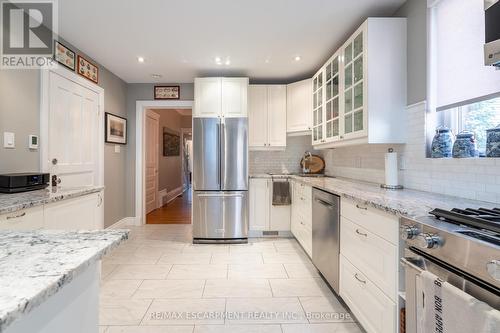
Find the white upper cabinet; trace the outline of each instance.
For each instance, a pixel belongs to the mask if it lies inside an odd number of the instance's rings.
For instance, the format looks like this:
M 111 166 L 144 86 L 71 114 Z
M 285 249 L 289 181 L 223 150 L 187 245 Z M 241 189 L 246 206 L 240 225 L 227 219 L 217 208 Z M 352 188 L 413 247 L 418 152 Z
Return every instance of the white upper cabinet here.
M 287 94 L 285 85 L 249 85 L 249 107 L 248 111 L 249 123 L 249 148 L 253 150 L 278 150 L 286 148 L 286 121 L 287 117 L 286 106 Z
M 312 109 L 313 103 L 311 91 L 312 87 L 312 79 L 307 79 L 287 85 L 287 134 L 310 134 L 312 123 Z
M 193 112 L 194 117 L 247 117 L 247 100 L 248 78 L 211 78 L 195 78 L 195 87 L 194 92 L 195 106 Z
M 358 144 L 388 144 L 406 143 L 404 127 L 406 100 L 406 18 L 369 18 L 357 30 L 314 76 L 312 92 L 313 100 L 313 130 L 312 141 L 315 148 L 330 148 Z

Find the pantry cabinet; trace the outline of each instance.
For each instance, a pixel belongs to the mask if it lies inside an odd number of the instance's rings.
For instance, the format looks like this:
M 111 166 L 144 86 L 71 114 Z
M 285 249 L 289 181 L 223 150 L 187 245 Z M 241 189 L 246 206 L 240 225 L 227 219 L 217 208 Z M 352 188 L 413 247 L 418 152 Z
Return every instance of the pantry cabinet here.
M 313 102 L 311 93 L 312 85 L 312 79 L 301 80 L 287 85 L 287 131 L 288 135 L 311 135 L 312 117 L 312 108 Z
M 405 131 L 401 124 L 405 121 L 406 93 L 406 18 L 368 18 L 356 31 L 313 77 L 312 93 L 313 99 L 313 121 L 312 144 L 318 149 L 358 144 L 376 144 L 405 143 Z
M 287 96 L 286 85 L 249 85 L 249 105 L 248 109 L 249 127 L 249 149 L 254 150 L 284 150 L 286 146 Z
M 210 77 L 208 78 L 195 78 L 194 96 L 195 102 L 193 113 L 193 117 L 247 117 L 247 104 L 248 78 L 232 78 Z

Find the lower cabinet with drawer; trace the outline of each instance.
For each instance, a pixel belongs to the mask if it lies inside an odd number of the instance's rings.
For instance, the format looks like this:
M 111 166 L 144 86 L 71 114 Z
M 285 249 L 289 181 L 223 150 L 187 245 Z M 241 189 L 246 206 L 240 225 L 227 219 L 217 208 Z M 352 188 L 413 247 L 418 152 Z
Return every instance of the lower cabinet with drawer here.
M 42 206 L 38 206 L 40 207 L 35 207 L 18 211 L 12 213 L 0 215 L 0 230 L 34 230 L 43 228 L 44 216 L 44 211 Z
M 372 282 L 344 256 L 341 253 L 340 260 L 340 295 L 364 328 L 369 333 L 384 333 L 397 332 L 397 305 L 388 297 Z
M 312 257 L 312 206 L 311 202 L 312 198 L 312 187 L 297 181 L 292 181 L 292 201 L 291 224 L 291 229 L 292 233 L 310 257 Z

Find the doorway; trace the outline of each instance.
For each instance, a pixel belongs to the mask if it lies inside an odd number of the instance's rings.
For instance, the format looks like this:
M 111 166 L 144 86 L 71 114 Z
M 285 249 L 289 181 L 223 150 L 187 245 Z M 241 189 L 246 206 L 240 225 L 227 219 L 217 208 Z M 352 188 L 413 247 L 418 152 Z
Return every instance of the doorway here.
M 190 161 L 191 156 L 189 150 L 191 135 L 192 114 L 191 109 L 166 109 L 147 109 L 145 114 L 144 133 L 144 141 L 145 161 L 144 165 L 145 209 L 146 216 L 145 223 L 150 224 L 191 224 L 191 212 Z

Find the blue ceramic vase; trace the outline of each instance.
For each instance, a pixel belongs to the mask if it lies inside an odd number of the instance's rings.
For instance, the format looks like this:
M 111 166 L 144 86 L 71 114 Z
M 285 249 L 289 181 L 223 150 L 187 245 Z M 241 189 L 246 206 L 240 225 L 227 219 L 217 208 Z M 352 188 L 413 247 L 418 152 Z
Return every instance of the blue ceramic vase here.
M 452 157 L 452 153 L 453 145 L 454 140 L 452 131 L 448 127 L 441 126 L 436 129 L 436 133 L 433 139 L 431 147 L 431 158 L 443 158 Z
M 496 127 L 491 129 L 486 130 L 487 135 L 486 154 L 487 157 L 500 157 L 500 124 Z
M 463 131 L 457 135 L 453 148 L 452 154 L 454 158 L 467 158 L 478 157 L 479 153 L 477 149 L 477 145 L 474 133 L 466 131 Z

